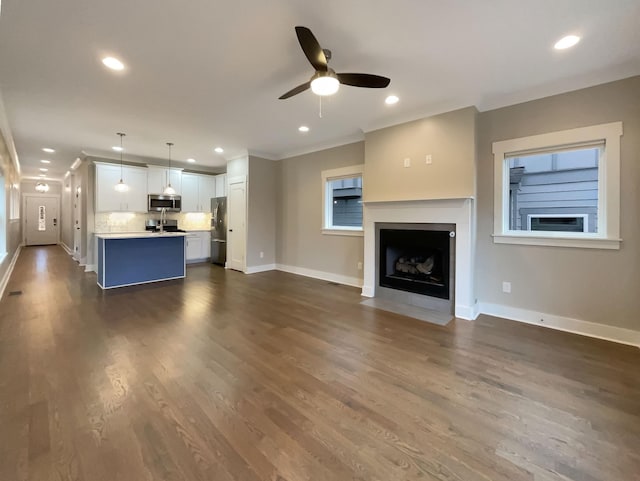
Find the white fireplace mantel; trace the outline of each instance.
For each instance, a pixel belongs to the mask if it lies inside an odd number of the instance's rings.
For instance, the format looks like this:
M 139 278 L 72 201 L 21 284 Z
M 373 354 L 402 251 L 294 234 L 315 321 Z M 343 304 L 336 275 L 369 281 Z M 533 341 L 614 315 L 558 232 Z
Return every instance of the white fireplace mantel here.
M 448 199 L 370 202 L 364 202 L 364 282 L 361 295 L 375 298 L 377 282 L 376 261 L 375 257 L 376 247 L 375 223 L 447 223 L 456 225 L 455 295 L 455 317 L 473 320 L 476 316 L 476 305 L 474 279 L 475 251 L 475 204 L 473 198 L 454 198 Z

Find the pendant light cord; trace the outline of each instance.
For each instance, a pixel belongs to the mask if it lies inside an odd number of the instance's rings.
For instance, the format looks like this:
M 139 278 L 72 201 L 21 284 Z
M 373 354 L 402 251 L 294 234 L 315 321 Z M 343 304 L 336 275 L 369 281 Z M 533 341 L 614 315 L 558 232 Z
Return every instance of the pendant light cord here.
M 171 142 L 167 142 L 166 144 L 169 148 L 169 169 L 167 172 L 167 185 L 172 188 L 170 179 L 171 179 L 171 153 L 172 146 L 175 145 Z
M 118 131 L 117 135 L 120 136 L 120 157 L 121 175 L 120 180 L 122 183 L 123 179 L 123 137 L 127 134 L 119 132 Z

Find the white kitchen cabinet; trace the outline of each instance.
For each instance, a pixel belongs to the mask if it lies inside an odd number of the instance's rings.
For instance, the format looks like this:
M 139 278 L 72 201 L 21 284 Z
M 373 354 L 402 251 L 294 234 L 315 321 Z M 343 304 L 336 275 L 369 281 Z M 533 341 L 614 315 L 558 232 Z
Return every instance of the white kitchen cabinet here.
M 121 171 L 120 165 L 110 164 L 96 163 L 95 212 L 147 212 L 147 177 L 146 168 L 123 166 Z M 129 189 L 125 192 L 119 192 L 115 190 L 115 186 L 119 181 L 121 177 Z
M 210 258 L 210 232 L 189 232 L 186 237 L 186 258 L 187 262 L 194 262 L 203 261 Z
M 182 212 L 198 212 L 211 213 L 211 198 L 215 197 L 215 177 L 207 175 L 188 173 L 182 173 Z
M 227 197 L 227 174 L 220 174 L 215 177 L 216 185 L 215 184 L 216 197 Z
M 182 169 L 178 169 L 172 168 L 171 170 L 165 167 L 153 166 L 149 166 L 148 171 L 147 190 L 148 194 L 162 194 L 169 181 L 176 192 L 176 195 L 181 195 L 182 189 Z
M 216 190 L 216 177 L 207 175 L 201 175 L 199 181 L 199 196 L 200 212 L 211 213 L 211 199 L 217 197 Z
M 199 175 L 188 173 L 182 173 L 182 203 L 181 208 L 182 212 L 199 212 L 199 200 L 198 191 Z
M 186 261 L 195 261 L 201 259 L 202 251 L 202 238 L 196 233 L 189 233 L 186 237 Z

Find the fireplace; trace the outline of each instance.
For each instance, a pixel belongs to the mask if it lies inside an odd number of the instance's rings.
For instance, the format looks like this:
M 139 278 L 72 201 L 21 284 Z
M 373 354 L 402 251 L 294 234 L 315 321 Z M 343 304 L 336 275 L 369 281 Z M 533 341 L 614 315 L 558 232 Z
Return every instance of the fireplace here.
M 427 224 L 410 224 L 406 225 L 397 225 L 392 228 L 378 227 L 379 259 L 378 268 L 379 286 L 449 300 L 451 296 L 450 288 L 451 282 L 451 271 L 450 267 L 451 253 L 451 240 L 455 235 L 455 226 L 451 225 Z
M 448 199 L 433 199 L 398 201 L 370 201 L 364 203 L 364 276 L 362 293 L 364 297 L 388 299 L 395 302 L 447 312 L 453 312 L 457 318 L 470 319 L 477 317 L 477 306 L 475 298 L 474 275 L 475 204 L 473 198 L 452 198 Z M 379 279 L 380 256 L 379 245 L 379 229 L 399 229 L 422 230 L 425 225 L 433 227 L 437 230 L 455 232 L 455 237 L 450 237 L 449 258 L 449 299 L 420 294 L 381 286 Z

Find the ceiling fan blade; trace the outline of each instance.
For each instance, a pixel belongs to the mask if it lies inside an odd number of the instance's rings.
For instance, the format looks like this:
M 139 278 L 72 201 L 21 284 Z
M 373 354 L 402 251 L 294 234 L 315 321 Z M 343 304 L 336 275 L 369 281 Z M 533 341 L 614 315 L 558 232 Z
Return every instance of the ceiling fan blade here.
M 300 45 L 308 60 L 315 69 L 319 71 L 327 71 L 327 60 L 323 50 L 311 30 L 306 27 L 300 26 L 296 26 L 295 29 Z
M 310 88 L 310 82 L 306 82 L 306 83 L 300 85 L 287 92 L 278 98 L 281 99 L 286 99 L 298 94 Z
M 390 82 L 390 79 L 385 77 L 371 74 L 351 73 L 341 73 L 336 75 L 341 84 L 359 87 L 374 88 L 384 88 L 388 86 Z

